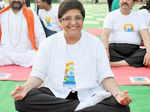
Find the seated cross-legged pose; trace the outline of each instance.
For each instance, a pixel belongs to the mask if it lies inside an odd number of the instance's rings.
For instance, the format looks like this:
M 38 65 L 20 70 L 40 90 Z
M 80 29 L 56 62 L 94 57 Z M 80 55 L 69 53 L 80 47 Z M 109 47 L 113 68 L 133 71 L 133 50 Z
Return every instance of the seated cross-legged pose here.
M 32 10 L 27 8 L 24 4 L 24 0 L 9 0 L 9 6 L 5 8 L 0 11 L 0 66 L 5 65 L 9 65 L 14 64 L 26 67 L 28 67 L 32 66 L 33 60 L 34 55 L 35 55 L 38 48 L 39 43 L 45 38 L 46 38 L 45 34 L 39 19 L 32 11 Z
M 131 112 L 128 105 L 132 100 L 127 91 L 121 91 L 118 86 L 115 80 L 109 64 L 108 58 L 104 47 L 101 41 L 97 38 L 86 32 L 82 31 L 83 23 L 85 16 L 85 11 L 82 4 L 77 0 L 65 0 L 59 5 L 58 17 L 63 31 L 57 33 L 51 36 L 51 38 L 46 38 L 40 45 L 35 62 L 32 69 L 31 75 L 27 81 L 23 85 L 19 85 L 12 91 L 11 95 L 15 100 L 16 110 L 20 112 L 76 112 L 74 111 L 81 112 Z M 45 87 L 41 86 L 44 81 Z
M 102 36 L 102 40 L 105 47 L 107 51 L 108 57 L 110 58 L 110 62 L 111 66 L 129 66 L 127 65 L 138 67 L 146 66 L 150 66 L 150 36 L 148 30 L 148 26 L 146 23 L 146 21 L 141 21 L 143 20 L 143 16 L 142 16 L 136 12 L 135 12 L 131 10 L 133 6 L 135 1 L 133 0 L 120 0 L 120 9 L 110 12 L 106 17 L 104 23 L 104 28 Z M 140 48 L 141 42 L 143 39 L 144 45 L 146 49 Z

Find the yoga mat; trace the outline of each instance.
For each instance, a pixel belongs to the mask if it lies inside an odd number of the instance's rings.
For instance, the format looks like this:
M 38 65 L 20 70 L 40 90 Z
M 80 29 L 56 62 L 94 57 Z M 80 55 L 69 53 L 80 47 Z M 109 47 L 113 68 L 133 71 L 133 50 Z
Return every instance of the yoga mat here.
M 127 90 L 128 90 L 129 94 L 132 98 L 133 100 L 130 105 L 130 111 L 133 112 L 150 112 L 150 105 L 149 107 L 150 103 L 150 96 L 149 98 L 150 92 L 150 86 L 146 85 L 129 85 L 127 86 L 120 86 L 120 87 L 122 91 Z
M 128 66 L 126 67 L 112 67 L 112 70 L 119 85 L 150 85 L 150 68 L 143 67 L 137 68 Z M 23 81 L 27 80 L 30 74 L 31 70 L 31 68 L 27 68 L 19 66 L 15 66 L 16 65 L 12 66 L 1 66 L 0 69 L 0 80 L 6 80 L 19 81 Z
M 87 28 L 87 31 L 92 34 L 96 36 L 101 36 L 102 32 L 102 28 Z
M 15 110 L 14 99 L 10 96 L 12 95 L 10 95 L 13 90 L 15 89 L 16 85 L 20 85 L 24 83 L 25 82 L 20 82 L 16 81 L 18 82 L 12 81 L 0 81 L 0 89 L 1 87 L 0 94 L 0 100 L 1 98 L 0 103 L 0 112 L 18 112 Z
M 11 65 L 9 66 L 1 66 L 0 69 L 0 80 L 8 80 L 19 81 L 23 81 L 27 80 L 27 79 L 29 76 L 31 69 L 32 68 L 27 68 L 19 66 Z
M 112 70 L 115 76 L 115 78 L 117 81 L 119 85 L 150 85 L 150 68 L 144 67 L 137 68 L 129 66 L 125 66 L 127 67 L 112 67 Z

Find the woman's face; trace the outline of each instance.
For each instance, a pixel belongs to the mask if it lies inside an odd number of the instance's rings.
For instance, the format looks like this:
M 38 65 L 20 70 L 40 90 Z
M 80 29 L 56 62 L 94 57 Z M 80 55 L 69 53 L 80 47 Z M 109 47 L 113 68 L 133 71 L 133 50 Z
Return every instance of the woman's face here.
M 83 17 L 80 11 L 81 10 L 76 9 L 72 9 L 70 10 L 69 10 L 63 15 L 61 19 L 59 19 L 60 24 L 62 28 L 65 32 L 65 33 L 70 35 L 71 36 L 75 36 L 75 35 L 80 33 L 83 26 Z

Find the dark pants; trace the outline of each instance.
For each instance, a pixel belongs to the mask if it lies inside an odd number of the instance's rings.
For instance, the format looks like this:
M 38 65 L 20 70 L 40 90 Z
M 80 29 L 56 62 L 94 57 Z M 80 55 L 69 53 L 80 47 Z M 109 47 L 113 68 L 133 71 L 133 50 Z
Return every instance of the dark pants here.
M 58 32 L 54 31 L 53 31 L 46 28 L 43 21 L 40 19 L 42 25 L 45 33 L 46 35 L 46 37 L 48 37 Z
M 77 97 L 77 92 L 73 93 L 71 93 L 67 96 L 68 97 L 64 99 L 62 98 L 58 98 L 54 96 L 54 94 L 47 88 L 44 87 L 40 88 L 35 88 L 31 90 L 23 100 L 17 101 L 15 102 L 16 110 L 20 112 L 74 112 L 75 109 L 79 103 L 79 101 Z M 127 106 L 123 106 L 117 103 L 117 101 L 112 96 L 108 98 L 107 98 L 101 102 L 94 106 L 89 107 L 79 111 L 77 112 L 130 112 L 129 107 Z
M 110 57 L 110 61 L 113 62 L 124 60 L 131 66 L 138 67 L 142 67 L 144 66 L 143 62 L 146 51 L 146 49 L 143 49 L 139 47 L 141 46 L 132 44 L 120 43 L 113 43 L 109 45 Z

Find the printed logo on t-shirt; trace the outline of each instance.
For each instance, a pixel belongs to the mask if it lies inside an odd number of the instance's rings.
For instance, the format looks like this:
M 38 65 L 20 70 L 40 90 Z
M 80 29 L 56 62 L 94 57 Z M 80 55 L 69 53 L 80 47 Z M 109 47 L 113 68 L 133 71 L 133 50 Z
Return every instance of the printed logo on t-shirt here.
M 69 62 L 67 63 L 66 64 L 65 72 L 64 81 L 64 85 L 75 85 L 75 79 L 74 66 L 74 62 Z
M 124 24 L 123 29 L 125 32 L 133 32 L 134 30 L 134 26 L 131 24 Z
M 47 26 L 51 26 L 51 18 L 48 16 L 46 16 L 45 19 Z

